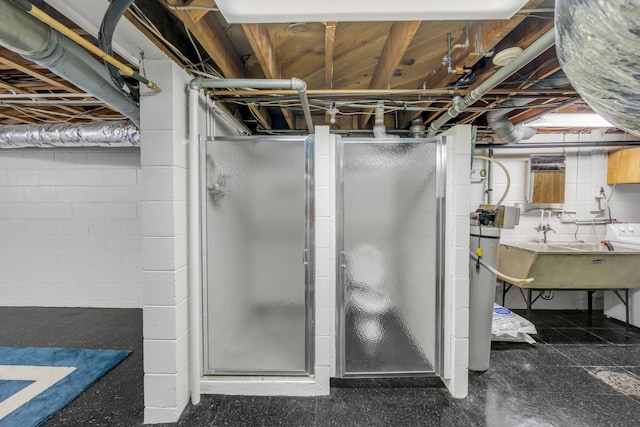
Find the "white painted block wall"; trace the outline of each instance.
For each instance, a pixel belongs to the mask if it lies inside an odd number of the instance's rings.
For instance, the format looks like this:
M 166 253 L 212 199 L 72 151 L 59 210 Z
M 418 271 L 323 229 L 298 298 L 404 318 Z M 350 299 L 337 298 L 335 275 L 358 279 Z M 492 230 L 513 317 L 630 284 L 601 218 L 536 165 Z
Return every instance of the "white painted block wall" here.
M 550 225 L 554 231 L 547 234 L 548 241 L 571 241 L 578 240 L 598 244 L 606 235 L 606 226 L 601 224 L 588 224 L 576 226 L 571 220 L 575 218 L 586 221 L 608 219 L 608 211 L 595 211 L 595 196 L 602 185 L 608 198 L 612 217 L 621 222 L 640 222 L 640 184 L 622 184 L 614 186 L 606 184 L 607 153 L 604 149 L 581 148 L 579 149 L 549 149 L 541 150 L 509 149 L 495 150 L 494 157 L 505 165 L 511 177 L 511 188 L 503 204 L 513 206 L 517 203 L 524 207 L 525 195 L 525 162 L 531 154 L 561 154 L 564 150 L 566 157 L 565 195 L 564 209 L 568 212 L 563 215 L 561 210 L 555 210 L 552 215 Z M 542 242 L 543 235 L 534 229 L 540 222 L 540 210 L 533 210 L 521 214 L 520 223 L 514 230 L 502 230 L 502 242 Z M 548 301 L 538 299 L 533 308 L 542 309 L 587 309 L 587 292 L 569 291 L 571 292 L 556 292 L 554 298 Z M 471 184 L 470 212 L 476 209 L 480 203 L 485 203 L 486 182 Z M 506 186 L 506 176 L 499 167 L 494 166 L 493 202 L 498 201 Z M 507 296 L 505 305 L 511 308 L 523 308 L 527 306 L 517 289 L 513 289 Z M 479 177 L 479 171 L 487 167 L 485 161 L 475 159 L 473 167 L 475 171 L 474 178 Z M 602 292 L 598 291 L 594 296 L 594 308 L 602 308 Z M 501 303 L 501 285 L 498 290 L 497 302 Z M 543 224 L 547 223 L 546 215 Z
M 446 154 L 446 182 L 445 203 L 446 218 L 445 241 L 445 273 L 443 342 L 444 348 L 444 365 L 443 380 L 453 397 L 462 398 L 467 396 L 468 390 L 469 280 L 469 216 L 467 208 L 470 195 L 469 174 L 471 150 L 471 125 L 455 126 L 443 134 L 447 141 Z
M 0 305 L 11 306 L 114 307 L 142 307 L 141 233 L 140 204 L 141 191 L 140 168 L 140 151 L 136 148 L 67 148 L 31 149 L 0 149 Z
M 189 359 L 188 320 L 187 219 L 187 85 L 190 77 L 174 63 L 168 59 L 145 62 L 147 77 L 155 82 L 163 89 L 161 93 L 145 93 L 141 98 L 141 160 L 143 181 L 141 211 L 142 223 L 142 258 L 144 289 L 143 327 L 144 347 L 144 400 L 145 404 L 144 423 L 176 422 L 189 400 L 189 386 L 188 373 Z

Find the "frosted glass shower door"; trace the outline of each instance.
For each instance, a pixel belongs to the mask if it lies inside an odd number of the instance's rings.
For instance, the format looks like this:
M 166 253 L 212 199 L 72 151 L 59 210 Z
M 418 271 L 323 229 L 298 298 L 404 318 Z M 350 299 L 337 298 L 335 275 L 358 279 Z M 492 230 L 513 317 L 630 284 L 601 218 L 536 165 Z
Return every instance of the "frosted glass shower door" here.
M 438 333 L 440 318 L 439 300 L 440 226 L 444 203 L 437 186 L 443 184 L 443 177 L 439 178 L 438 166 L 441 154 L 441 143 L 437 140 L 375 140 L 343 139 L 339 146 L 341 158 L 338 175 L 342 177 L 338 192 L 339 213 L 338 260 L 339 305 L 338 310 L 340 361 L 340 375 L 362 377 L 434 374 L 438 361 Z
M 204 199 L 205 287 L 205 371 L 209 374 L 268 375 L 304 375 L 310 373 L 312 364 L 313 274 L 312 232 L 313 202 L 312 193 L 313 137 L 274 138 L 266 137 L 218 139 L 206 142 Z

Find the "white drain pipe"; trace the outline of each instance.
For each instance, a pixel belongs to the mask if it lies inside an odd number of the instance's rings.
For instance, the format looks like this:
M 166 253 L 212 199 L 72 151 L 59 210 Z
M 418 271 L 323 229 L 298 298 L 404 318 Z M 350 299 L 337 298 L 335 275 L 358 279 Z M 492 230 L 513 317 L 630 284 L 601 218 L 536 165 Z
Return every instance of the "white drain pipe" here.
M 295 78 L 288 79 L 213 79 L 195 78 L 188 85 L 189 94 L 188 105 L 188 160 L 189 164 L 188 179 L 189 210 L 188 215 L 189 226 L 188 247 L 189 289 L 189 346 L 190 354 L 189 379 L 191 394 L 191 402 L 195 405 L 199 403 L 201 390 L 200 384 L 202 363 L 201 353 L 202 341 L 201 289 L 202 285 L 201 268 L 201 243 L 200 202 L 199 137 L 198 125 L 199 97 L 200 91 L 204 88 L 242 88 L 265 89 L 286 89 L 298 91 L 302 105 L 309 133 L 313 133 L 314 129 L 308 99 L 306 92 L 307 86 L 303 80 Z
M 380 101 L 375 108 L 375 123 L 373 128 L 374 138 L 398 138 L 398 135 L 390 135 L 386 133 L 386 128 L 384 122 L 384 104 Z

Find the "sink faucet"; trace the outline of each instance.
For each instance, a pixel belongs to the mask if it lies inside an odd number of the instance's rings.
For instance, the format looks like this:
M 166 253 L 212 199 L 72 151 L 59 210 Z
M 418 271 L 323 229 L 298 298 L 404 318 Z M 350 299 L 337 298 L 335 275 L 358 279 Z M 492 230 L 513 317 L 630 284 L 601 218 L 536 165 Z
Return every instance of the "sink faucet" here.
M 551 231 L 555 233 L 555 230 L 552 229 L 550 225 L 551 211 L 548 211 L 548 217 L 547 224 L 543 224 L 545 210 L 541 209 L 540 211 L 541 213 L 540 222 L 538 226 L 533 228 L 538 232 L 542 231 L 543 233 L 543 243 L 547 243 L 547 234 L 550 230 Z

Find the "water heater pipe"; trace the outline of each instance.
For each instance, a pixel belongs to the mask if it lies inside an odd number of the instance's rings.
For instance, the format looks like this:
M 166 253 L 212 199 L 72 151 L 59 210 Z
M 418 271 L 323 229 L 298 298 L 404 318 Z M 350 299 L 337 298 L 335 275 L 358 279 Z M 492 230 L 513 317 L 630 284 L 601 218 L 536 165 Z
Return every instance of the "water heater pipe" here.
M 526 285 L 534 281 L 534 278 L 528 278 L 524 279 L 516 278 L 506 275 L 500 272 L 499 271 L 483 262 L 482 259 L 478 259 L 478 256 L 471 251 L 469 251 L 470 257 L 475 261 L 492 273 L 499 279 L 510 283 Z
M 502 168 L 506 176 L 506 187 L 504 192 L 501 197 L 495 205 L 496 207 L 502 204 L 508 193 L 510 188 L 510 175 L 504 164 L 503 164 L 494 158 L 479 155 L 475 155 L 473 159 L 479 159 L 484 160 L 495 163 L 497 165 Z

